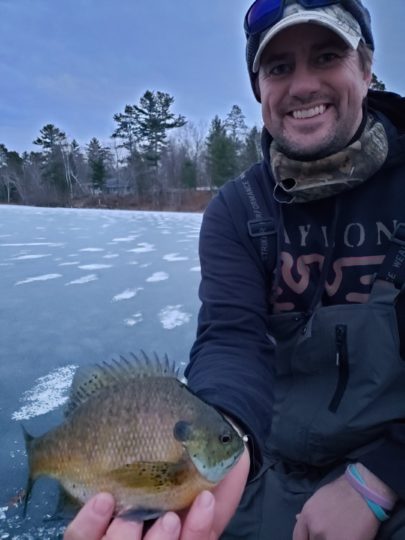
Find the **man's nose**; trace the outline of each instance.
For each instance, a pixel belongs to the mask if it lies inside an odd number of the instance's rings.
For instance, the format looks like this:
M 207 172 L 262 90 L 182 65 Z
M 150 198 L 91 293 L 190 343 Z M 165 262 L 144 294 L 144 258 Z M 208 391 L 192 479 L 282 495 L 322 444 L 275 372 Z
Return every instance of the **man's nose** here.
M 293 73 L 289 89 L 289 94 L 290 96 L 304 101 L 308 99 L 319 91 L 321 87 L 320 78 L 318 73 L 308 65 L 297 65 Z

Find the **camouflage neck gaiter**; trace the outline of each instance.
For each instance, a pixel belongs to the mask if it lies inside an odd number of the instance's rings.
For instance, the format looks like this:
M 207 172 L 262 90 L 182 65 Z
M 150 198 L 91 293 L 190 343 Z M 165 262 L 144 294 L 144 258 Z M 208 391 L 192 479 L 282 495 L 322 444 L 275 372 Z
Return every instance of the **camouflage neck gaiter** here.
M 272 171 L 276 182 L 274 190 L 274 198 L 281 203 L 300 203 L 307 202 L 328 197 L 353 188 L 369 179 L 383 165 L 388 153 L 388 143 L 386 133 L 382 124 L 369 115 L 364 130 L 359 138 L 341 151 L 325 158 L 313 161 L 296 161 L 288 158 L 277 149 L 274 140 L 270 146 L 270 154 Z

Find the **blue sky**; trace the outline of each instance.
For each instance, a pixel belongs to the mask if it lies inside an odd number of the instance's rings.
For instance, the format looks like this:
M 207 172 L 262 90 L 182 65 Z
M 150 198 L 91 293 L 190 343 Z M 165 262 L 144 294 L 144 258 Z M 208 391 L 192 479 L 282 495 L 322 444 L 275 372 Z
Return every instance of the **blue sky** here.
M 224 118 L 234 104 L 241 106 L 249 126 L 260 125 L 260 110 L 252 95 L 245 66 L 244 55 L 243 15 L 250 4 L 248 0 L 0 0 L 0 141 L 11 150 L 33 150 L 32 142 L 45 124 L 52 123 L 83 145 L 95 136 L 107 144 L 114 127 L 113 114 L 124 110 L 125 105 L 137 103 L 147 89 L 168 92 L 175 97 L 174 111 L 195 123 L 207 126 L 215 114 Z M 403 26 L 405 15 L 405 0 L 364 0 L 372 15 L 376 45 L 375 72 L 390 90 L 405 94 L 405 75 L 403 55 L 405 48 L 405 34 Z

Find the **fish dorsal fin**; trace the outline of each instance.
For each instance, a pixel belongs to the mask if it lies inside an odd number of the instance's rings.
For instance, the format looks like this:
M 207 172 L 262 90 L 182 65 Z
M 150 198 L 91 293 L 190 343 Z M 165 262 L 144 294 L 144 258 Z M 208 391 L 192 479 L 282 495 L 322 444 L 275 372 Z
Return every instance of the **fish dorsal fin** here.
M 79 367 L 76 371 L 73 379 L 68 402 L 65 412 L 65 416 L 69 416 L 72 412 L 102 389 L 130 379 L 136 379 L 150 377 L 165 377 L 178 378 L 178 370 L 173 362 L 170 362 L 166 354 L 161 360 L 155 352 L 152 358 L 147 356 L 145 352 L 141 350 L 141 357 L 137 356 L 133 353 L 130 353 L 130 359 L 120 355 L 119 359 L 114 359 L 97 364 Z

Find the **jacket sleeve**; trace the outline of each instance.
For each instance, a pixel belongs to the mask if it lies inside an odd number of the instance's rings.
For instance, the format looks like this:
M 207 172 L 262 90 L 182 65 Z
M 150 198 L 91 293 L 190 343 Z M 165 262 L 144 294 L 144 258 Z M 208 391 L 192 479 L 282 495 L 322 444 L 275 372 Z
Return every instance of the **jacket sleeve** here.
M 267 335 L 268 302 L 266 292 L 269 288 L 262 268 L 238 233 L 222 192 L 211 201 L 204 215 L 200 236 L 200 257 L 202 277 L 199 292 L 201 303 L 196 340 L 191 350 L 190 363 L 185 371 L 189 387 L 200 397 L 231 417 L 249 436 L 252 459 L 252 473 L 256 474 L 263 461 L 264 442 L 270 429 L 271 422 L 273 377 L 271 367 L 274 349 Z M 247 224 L 246 210 L 241 206 L 240 220 Z
M 378 477 L 381 481 L 385 483 L 398 495 L 400 499 L 405 500 L 405 421 L 403 422 L 397 422 L 390 425 L 383 443 L 359 458 L 360 462 Z
M 391 423 L 387 428 L 384 442 L 360 458 L 361 462 L 380 479 L 390 487 L 403 500 L 405 500 L 405 418 L 404 420 Z M 400 340 L 400 353 L 403 360 L 405 360 L 405 296 L 402 292 L 397 299 L 395 306 Z

